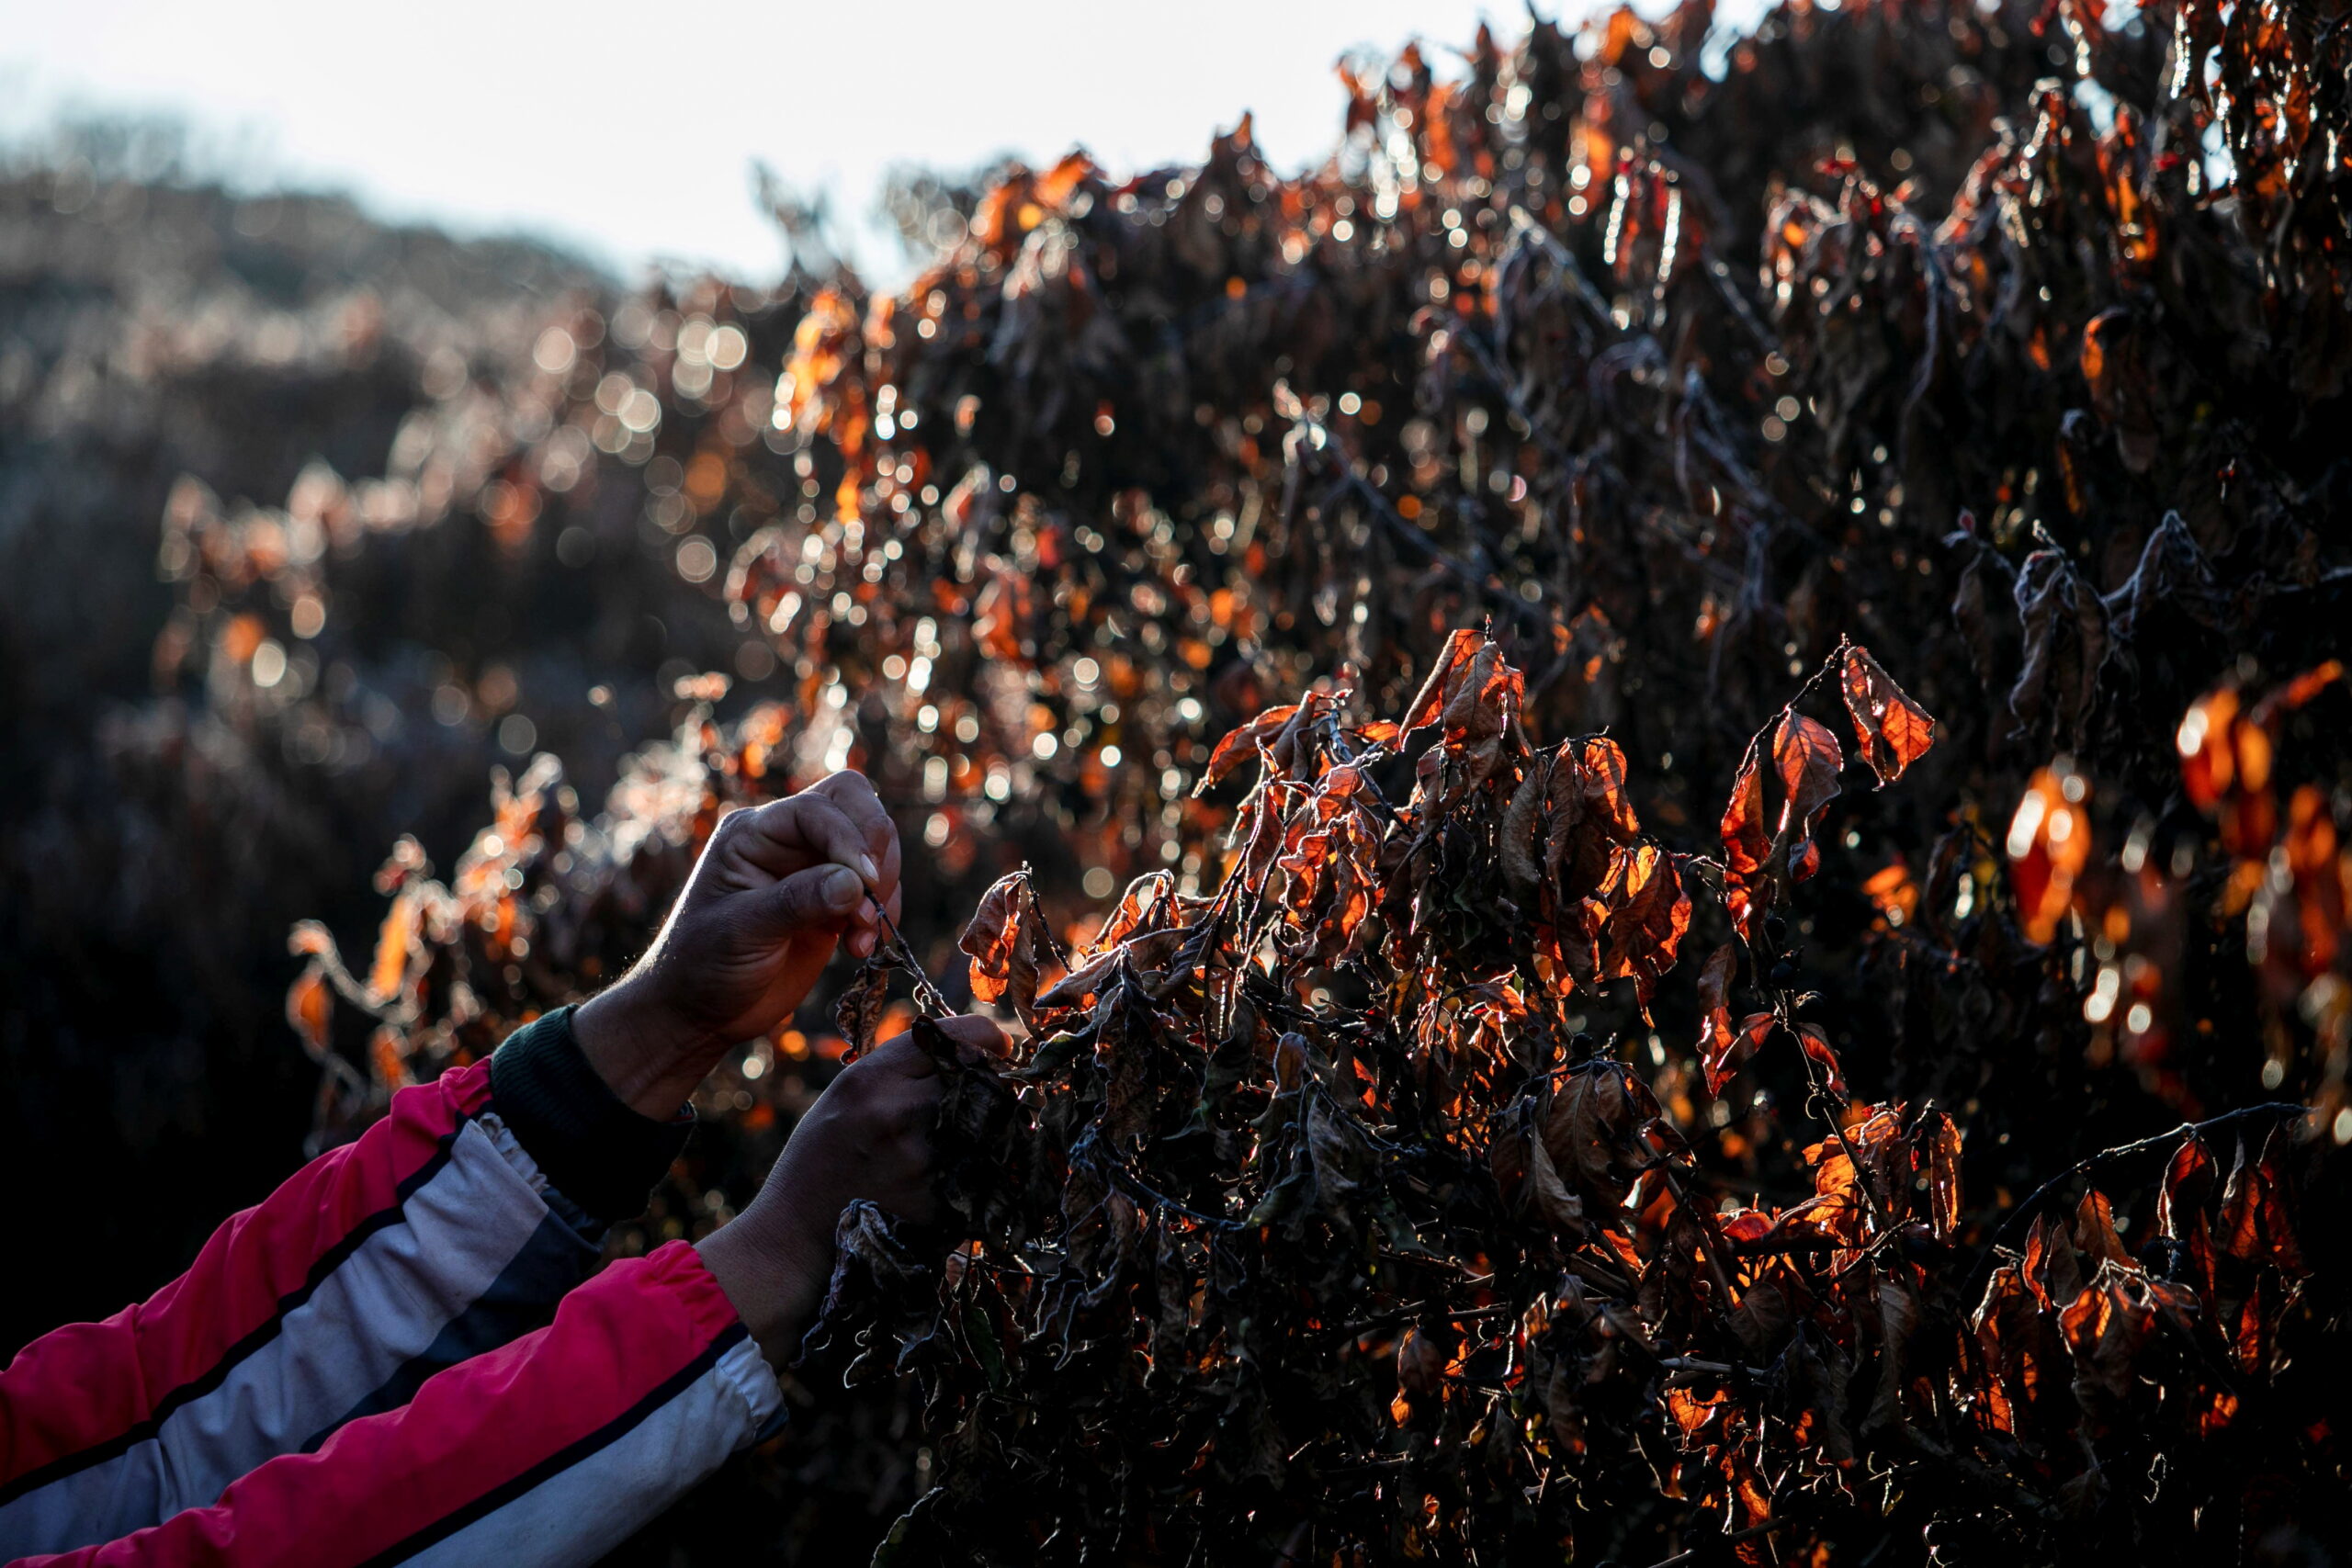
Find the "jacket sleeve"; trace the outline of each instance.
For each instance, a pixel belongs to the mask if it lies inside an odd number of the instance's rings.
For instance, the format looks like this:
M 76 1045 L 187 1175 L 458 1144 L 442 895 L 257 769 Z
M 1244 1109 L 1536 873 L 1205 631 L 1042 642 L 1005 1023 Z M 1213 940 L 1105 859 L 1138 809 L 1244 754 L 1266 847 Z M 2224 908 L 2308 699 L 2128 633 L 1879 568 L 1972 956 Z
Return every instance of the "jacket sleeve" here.
M 629 1111 L 606 1090 L 572 1042 L 565 1009 L 514 1034 L 492 1057 L 396 1094 L 388 1114 L 353 1143 L 314 1159 L 258 1206 L 234 1216 L 211 1236 L 187 1274 L 105 1322 L 65 1326 L 25 1348 L 0 1376 L 0 1561 L 107 1541 L 214 1501 L 233 1480 L 277 1456 L 315 1450 L 345 1423 L 402 1404 L 434 1373 L 548 1324 L 559 1300 L 594 1267 L 605 1225 L 638 1208 L 684 1138 L 684 1123 L 657 1124 Z
M 346 1423 L 313 1453 L 282 1455 L 235 1481 L 212 1506 L 190 1509 L 119 1540 L 29 1561 L 25 1568 L 353 1568 L 397 1563 L 542 1568 L 593 1563 L 711 1472 L 730 1454 L 781 1426 L 780 1387 L 697 1253 L 683 1241 L 610 1268 L 566 1297 L 550 1325 L 430 1378 L 405 1406 Z

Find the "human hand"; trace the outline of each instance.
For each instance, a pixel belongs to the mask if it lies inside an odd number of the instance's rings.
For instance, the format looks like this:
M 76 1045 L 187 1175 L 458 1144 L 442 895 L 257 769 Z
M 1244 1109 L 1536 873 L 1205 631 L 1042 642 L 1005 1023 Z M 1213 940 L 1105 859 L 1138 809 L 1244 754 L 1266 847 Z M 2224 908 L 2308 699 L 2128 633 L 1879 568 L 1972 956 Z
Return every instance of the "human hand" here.
M 722 818 L 650 948 L 621 981 L 577 1009 L 571 1023 L 582 1051 L 616 1095 L 641 1113 L 661 1120 L 674 1114 L 727 1049 L 768 1032 L 797 1009 L 842 939 L 861 958 L 873 953 L 880 933 L 876 900 L 895 921 L 899 911 L 901 852 L 894 824 L 864 775 L 842 771 L 791 796 Z
M 888 1040 L 842 1071 L 796 1126 L 762 1190 L 741 1214 L 698 1244 L 703 1258 L 772 1362 L 784 1366 L 831 1278 L 838 1219 L 853 1201 L 866 1200 L 902 1220 L 922 1224 L 935 1217 L 932 1136 L 944 1087 L 934 1061 L 910 1032 Z M 1003 1057 L 1011 1047 L 1004 1033 L 986 1019 L 958 1016 L 939 1023 L 967 1062 Z

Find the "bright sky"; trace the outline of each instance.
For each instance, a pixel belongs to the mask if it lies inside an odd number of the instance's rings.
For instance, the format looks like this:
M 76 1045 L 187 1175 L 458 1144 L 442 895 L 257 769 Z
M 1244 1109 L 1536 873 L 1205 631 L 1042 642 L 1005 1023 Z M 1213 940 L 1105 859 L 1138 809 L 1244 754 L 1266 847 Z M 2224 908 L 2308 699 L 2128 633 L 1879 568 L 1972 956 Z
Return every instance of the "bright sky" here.
M 794 186 L 825 188 L 861 262 L 895 273 L 896 251 L 863 227 L 885 167 L 907 160 L 957 170 L 1005 151 L 1041 161 L 1080 142 L 1116 171 L 1200 158 L 1213 131 L 1253 109 L 1260 145 L 1285 170 L 1317 159 L 1335 139 L 1344 102 L 1331 63 L 1359 44 L 1392 51 L 1416 32 L 1438 44 L 1465 45 L 1488 10 L 1507 34 L 1525 24 L 1518 0 L 980 0 L 809 4 L 805 0 L 706 0 L 700 4 L 415 0 L 390 6 L 232 0 L 0 0 L 0 134 L 21 135 L 60 110 L 162 113 L 187 121 L 197 145 L 229 151 L 248 181 L 347 189 L 379 214 L 435 220 L 465 231 L 526 230 L 562 239 L 626 272 L 654 257 L 716 263 L 736 276 L 770 276 L 781 264 L 780 243 L 751 197 L 750 163 L 763 158 Z

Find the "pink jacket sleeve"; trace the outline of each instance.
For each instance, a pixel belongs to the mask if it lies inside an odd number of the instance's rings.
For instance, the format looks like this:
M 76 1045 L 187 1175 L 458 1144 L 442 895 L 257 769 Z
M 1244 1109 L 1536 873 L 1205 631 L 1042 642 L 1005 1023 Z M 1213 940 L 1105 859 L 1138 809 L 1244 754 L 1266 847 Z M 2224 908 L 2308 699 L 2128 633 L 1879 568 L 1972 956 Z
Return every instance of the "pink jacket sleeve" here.
M 561 1295 L 594 1267 L 601 1227 L 549 1187 L 492 1100 L 487 1060 L 398 1093 L 388 1114 L 356 1141 L 311 1161 L 262 1203 L 233 1217 L 210 1237 L 187 1272 L 157 1293 L 102 1322 L 65 1326 L 27 1347 L 0 1375 L 0 1562 L 112 1540 L 215 1499 L 232 1480 L 276 1456 L 314 1447 L 343 1422 L 402 1403 L 434 1372 L 547 1323 Z
M 345 1423 L 313 1452 L 278 1456 L 232 1483 L 217 1500 L 107 1543 L 26 1562 L 44 1565 L 216 1565 L 220 1568 L 347 1568 L 347 1564 L 498 1564 L 525 1568 L 594 1562 L 741 1448 L 779 1424 L 779 1387 L 718 1285 L 690 1246 L 675 1242 L 645 1258 L 615 1265 L 566 1297 L 549 1325 L 431 1377 L 404 1406 Z

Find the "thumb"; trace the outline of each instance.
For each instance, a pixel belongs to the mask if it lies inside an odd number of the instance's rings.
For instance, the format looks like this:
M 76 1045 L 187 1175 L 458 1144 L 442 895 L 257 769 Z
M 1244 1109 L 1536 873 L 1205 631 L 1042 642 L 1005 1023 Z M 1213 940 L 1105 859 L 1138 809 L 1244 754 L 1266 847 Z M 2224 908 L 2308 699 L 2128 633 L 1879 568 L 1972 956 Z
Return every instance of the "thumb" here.
M 810 932 L 839 931 L 866 895 L 865 886 L 856 872 L 843 865 L 827 864 L 808 868 L 782 879 L 761 895 L 753 919 L 762 935 L 779 938 Z

